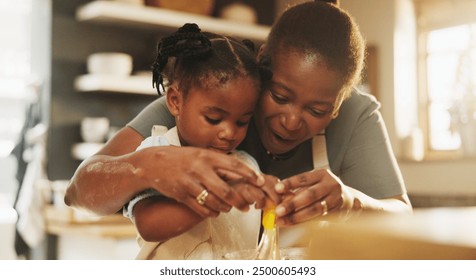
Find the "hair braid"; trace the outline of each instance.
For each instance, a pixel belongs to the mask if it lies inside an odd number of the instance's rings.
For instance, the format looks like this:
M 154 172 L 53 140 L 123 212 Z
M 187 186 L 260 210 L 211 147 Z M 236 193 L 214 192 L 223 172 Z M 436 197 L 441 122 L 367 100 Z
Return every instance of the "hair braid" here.
M 156 87 L 159 94 L 165 90 L 164 83 L 164 70 L 170 57 L 182 58 L 199 57 L 207 56 L 211 51 L 211 42 L 201 31 L 197 24 L 189 23 L 178 29 L 178 31 L 171 35 L 163 38 L 159 43 L 157 47 L 157 58 L 152 66 L 153 70 L 153 86 Z
M 153 65 L 153 85 L 161 95 L 165 90 L 164 82 L 175 85 L 185 97 L 191 88 L 211 89 L 224 86 L 231 80 L 242 78 L 252 80 L 258 92 L 263 78 L 272 76 L 260 73 L 263 72 L 258 65 L 254 46 L 251 41 L 240 41 L 230 37 L 208 32 L 202 32 L 196 24 L 185 24 L 185 25 L 172 34 L 161 39 L 157 46 L 157 56 Z

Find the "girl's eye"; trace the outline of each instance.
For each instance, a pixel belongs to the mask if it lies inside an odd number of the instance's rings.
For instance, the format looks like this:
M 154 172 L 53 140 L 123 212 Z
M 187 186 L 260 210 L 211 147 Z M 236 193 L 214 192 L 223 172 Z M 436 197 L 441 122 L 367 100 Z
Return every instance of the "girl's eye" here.
M 205 120 L 209 123 L 213 125 L 216 125 L 220 123 L 221 121 L 221 119 L 216 119 L 205 116 Z
M 270 94 L 272 98 L 275 102 L 279 104 L 283 104 L 287 103 L 288 99 L 286 97 L 279 94 L 270 89 L 269 90 Z
M 238 127 L 243 127 L 248 125 L 249 123 L 249 121 L 244 122 L 242 121 L 238 121 L 237 124 Z

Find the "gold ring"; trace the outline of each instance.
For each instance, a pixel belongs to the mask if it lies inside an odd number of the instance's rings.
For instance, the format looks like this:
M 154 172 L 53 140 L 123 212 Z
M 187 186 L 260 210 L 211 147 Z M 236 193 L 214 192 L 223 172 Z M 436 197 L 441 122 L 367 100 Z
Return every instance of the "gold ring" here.
M 205 204 L 206 200 L 207 197 L 209 193 L 208 192 L 205 188 L 196 198 L 196 199 L 198 203 L 198 204 L 203 205 Z
M 328 209 L 327 202 L 324 200 L 323 199 L 320 203 L 323 209 L 322 212 L 322 216 L 324 216 L 328 214 Z

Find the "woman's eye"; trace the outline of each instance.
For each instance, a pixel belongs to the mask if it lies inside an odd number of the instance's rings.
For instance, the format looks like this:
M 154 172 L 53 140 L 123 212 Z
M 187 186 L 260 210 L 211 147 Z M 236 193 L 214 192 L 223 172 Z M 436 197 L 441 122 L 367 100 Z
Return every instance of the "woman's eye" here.
M 221 119 L 216 119 L 205 116 L 205 120 L 209 123 L 213 125 L 216 125 L 220 123 L 221 121 Z
M 310 111 L 311 115 L 318 117 L 321 117 L 326 115 L 331 111 L 327 110 L 321 110 L 314 108 L 309 108 L 309 113 Z
M 269 90 L 271 96 L 275 102 L 279 104 L 283 104 L 287 102 L 288 100 L 287 98 L 277 93 L 272 90 Z

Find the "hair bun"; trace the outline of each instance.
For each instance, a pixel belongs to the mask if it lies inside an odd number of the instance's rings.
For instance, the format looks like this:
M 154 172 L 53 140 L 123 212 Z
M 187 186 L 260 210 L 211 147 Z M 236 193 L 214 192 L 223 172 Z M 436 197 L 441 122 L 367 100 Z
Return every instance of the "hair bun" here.
M 166 37 L 162 38 L 157 47 L 157 55 L 156 60 L 152 66 L 153 74 L 153 84 L 157 89 L 158 93 L 161 94 L 161 90 L 166 90 L 163 84 L 164 78 L 164 70 L 170 57 L 183 58 L 199 58 L 208 56 L 212 52 L 210 40 L 202 33 L 198 25 L 194 23 L 186 23 L 174 33 Z
M 177 30 L 177 33 L 200 33 L 201 31 L 197 24 L 193 23 L 187 23 L 185 24 Z
M 254 42 L 248 39 L 244 39 L 243 41 L 242 39 L 242 43 L 252 52 L 256 51 L 255 50 L 255 46 Z

